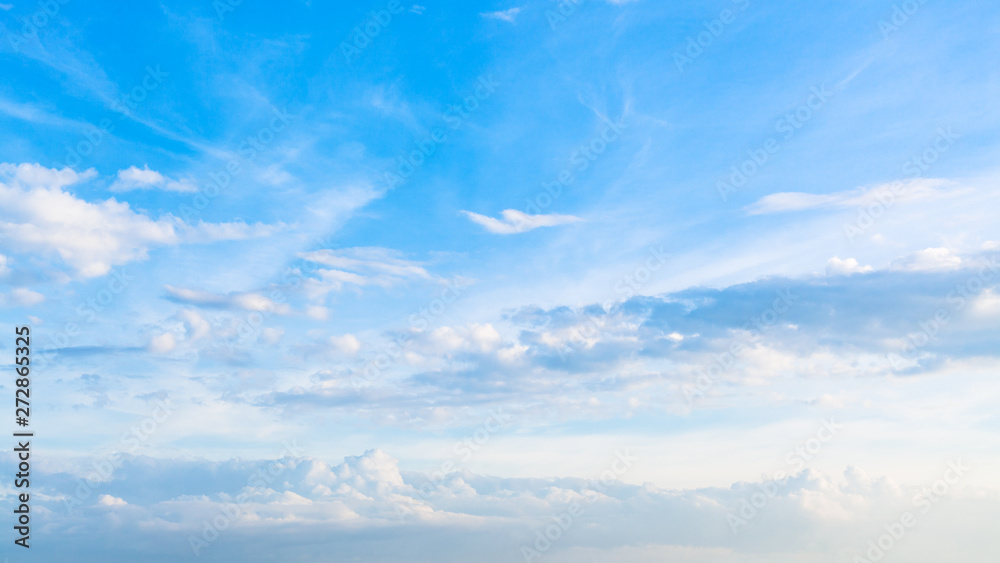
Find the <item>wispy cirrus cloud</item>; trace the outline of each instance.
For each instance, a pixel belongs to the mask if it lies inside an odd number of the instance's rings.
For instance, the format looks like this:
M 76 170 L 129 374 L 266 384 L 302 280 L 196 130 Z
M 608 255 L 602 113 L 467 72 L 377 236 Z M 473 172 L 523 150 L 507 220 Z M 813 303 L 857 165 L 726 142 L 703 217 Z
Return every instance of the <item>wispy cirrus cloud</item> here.
M 771 194 L 744 208 L 747 214 L 754 215 L 822 209 L 832 209 L 855 208 L 891 197 L 894 202 L 913 201 L 943 196 L 949 193 L 944 188 L 951 183 L 941 179 L 916 179 L 880 185 L 868 188 L 860 188 L 826 194 L 815 194 L 800 192 L 784 192 Z
M 423 263 L 403 258 L 400 253 L 391 249 L 376 247 L 357 247 L 344 249 L 325 249 L 298 254 L 300 259 L 327 267 L 315 270 L 315 276 L 306 280 L 304 287 L 308 296 L 313 299 L 320 298 L 333 291 L 339 291 L 348 285 L 361 287 L 366 286 L 389 287 L 413 281 L 434 281 L 438 280 L 425 267 Z
M 542 227 L 550 227 L 584 221 L 582 218 L 571 215 L 550 214 L 546 215 L 531 215 L 512 209 L 508 209 L 501 212 L 502 220 L 469 211 L 462 211 L 470 220 L 482 226 L 491 233 L 505 235 L 522 233 Z
M 279 304 L 259 293 L 249 292 L 242 293 L 222 294 L 199 290 L 165 285 L 164 289 L 167 294 L 167 298 L 175 302 L 203 307 L 230 310 L 265 311 L 272 311 L 281 314 L 287 313 L 290 309 L 287 304 Z
M 510 23 L 515 23 L 516 17 L 520 12 L 522 8 L 516 7 L 505 10 L 481 13 L 481 16 L 488 19 L 495 19 L 509 22 Z

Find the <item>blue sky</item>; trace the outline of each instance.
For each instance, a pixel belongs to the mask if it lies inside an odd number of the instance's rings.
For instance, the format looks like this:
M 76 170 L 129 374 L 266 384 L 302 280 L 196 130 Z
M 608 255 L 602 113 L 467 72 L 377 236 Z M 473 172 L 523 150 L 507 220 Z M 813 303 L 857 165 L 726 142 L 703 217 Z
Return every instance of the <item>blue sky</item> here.
M 541 0 L 531 3 L 291 3 L 282 7 L 229 0 L 105 6 L 52 2 L 0 4 L 0 318 L 5 326 L 30 325 L 35 336 L 36 548 L 11 560 L 222 561 L 874 561 L 881 534 L 911 511 L 920 526 L 883 549 L 886 561 L 994 560 L 1000 546 L 988 533 L 1000 510 L 996 368 L 1000 267 L 996 150 L 1000 12 L 994 2 L 853 2 L 825 5 L 747 0 L 657 3 L 649 0 Z M 762 505 L 747 511 L 744 501 L 776 484 Z M 560 537 L 536 543 L 554 522 Z M 16 489 L 4 482 L 0 494 L 11 503 Z

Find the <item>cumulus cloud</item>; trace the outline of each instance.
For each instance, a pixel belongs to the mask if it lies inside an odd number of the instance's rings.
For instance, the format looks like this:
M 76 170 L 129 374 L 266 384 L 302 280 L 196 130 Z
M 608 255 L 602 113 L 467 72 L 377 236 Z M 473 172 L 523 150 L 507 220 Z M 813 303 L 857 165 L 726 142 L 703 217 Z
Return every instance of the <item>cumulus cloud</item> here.
M 963 262 L 961 257 L 957 256 L 948 248 L 939 247 L 937 248 L 929 248 L 921 250 L 911 255 L 893 261 L 892 268 L 907 271 L 931 271 L 952 270 L 960 268 Z
M 186 309 L 178 313 L 178 317 L 181 319 L 185 326 L 188 341 L 196 341 L 208 336 L 211 330 L 211 326 L 209 322 L 202 317 L 197 311 Z
M 995 310 L 992 288 L 1000 277 L 976 260 L 957 270 L 873 271 L 854 260 L 832 261 L 829 277 L 773 278 L 721 289 L 695 288 L 661 296 L 635 297 L 606 309 L 598 305 L 545 309 L 530 307 L 509 311 L 501 323 L 477 323 L 385 332 L 367 342 L 375 356 L 293 389 L 277 389 L 256 398 L 260 405 L 283 406 L 299 413 L 298 405 L 335 406 L 378 418 L 391 416 L 396 422 L 425 420 L 446 396 L 449 404 L 460 405 L 474 399 L 478 405 L 547 404 L 566 413 L 601 412 L 602 408 L 588 406 L 592 401 L 624 403 L 628 413 L 648 409 L 641 397 L 657 396 L 656 406 L 681 411 L 690 408 L 700 375 L 711 367 L 714 385 L 697 392 L 698 401 L 737 400 L 750 390 L 772 388 L 780 380 L 825 377 L 844 379 L 882 377 L 898 373 L 932 373 L 945 361 L 998 360 L 990 341 L 1000 336 L 998 329 L 973 326 L 964 313 L 972 310 L 980 320 Z M 948 331 L 937 331 L 933 340 L 914 347 L 912 337 L 939 308 L 949 311 Z M 956 286 L 971 293 L 961 301 L 955 299 Z M 725 360 L 738 350 L 738 361 Z M 639 388 L 642 396 L 627 396 Z
M 509 22 L 510 23 L 515 23 L 516 17 L 521 10 L 519 7 L 514 7 L 506 10 L 481 13 L 481 16 L 488 19 L 496 19 Z
M 165 354 L 171 352 L 176 348 L 177 342 L 175 335 L 172 333 L 167 332 L 153 336 L 150 340 L 148 348 L 153 354 Z
M 349 334 L 337 335 L 331 336 L 328 340 L 329 344 L 334 350 L 347 355 L 354 355 L 361 349 L 361 343 L 356 336 Z
M 0 278 L 5 276 L 10 272 L 9 265 L 9 260 L 5 255 L 0 254 Z
M 508 209 L 501 212 L 502 219 L 498 219 L 468 211 L 462 211 L 470 220 L 482 226 L 488 231 L 495 234 L 518 234 L 542 227 L 549 227 L 579 222 L 584 220 L 576 216 L 552 214 L 546 215 L 531 215 L 512 209 Z
M 319 560 L 334 557 L 339 560 L 456 562 L 565 561 L 585 560 L 603 563 L 630 561 L 744 562 L 749 561 L 840 561 L 864 553 L 906 512 L 921 526 L 885 549 L 901 560 L 928 563 L 952 556 L 956 560 L 980 560 L 1000 547 L 990 527 L 1000 516 L 1000 498 L 995 492 L 971 491 L 959 481 L 941 482 L 949 500 L 943 503 L 930 487 L 902 485 L 885 478 L 872 478 L 853 466 L 835 477 L 807 469 L 776 481 L 740 482 L 721 488 L 673 489 L 624 483 L 637 458 L 628 450 L 606 453 L 606 467 L 594 467 L 594 478 L 526 479 L 491 477 L 461 470 L 427 474 L 403 471 L 395 458 L 376 448 L 335 465 L 311 457 L 289 456 L 274 460 L 193 461 L 124 456 L 111 476 L 91 484 L 74 473 L 40 469 L 38 508 L 46 514 L 46 529 L 67 539 L 52 547 L 77 550 L 76 561 L 144 561 L 171 555 L 177 560 L 193 553 L 213 561 Z M 950 464 L 949 480 L 967 469 L 960 461 Z M 81 499 L 81 482 L 97 490 Z M 115 533 L 122 541 L 107 541 Z
M 45 295 L 26 288 L 15 288 L 5 295 L 0 292 L 0 304 L 12 306 L 20 306 L 27 307 L 39 304 L 45 301 Z
M 939 197 L 948 194 L 943 188 L 949 185 L 947 181 L 939 179 L 913 179 L 870 187 L 825 194 L 815 194 L 799 192 L 784 192 L 771 194 L 746 207 L 745 211 L 751 215 L 810 210 L 815 209 L 838 209 L 863 207 L 875 202 L 890 203 L 899 203 Z
M 133 165 L 129 168 L 118 171 L 116 181 L 108 188 L 113 192 L 124 192 L 134 190 L 140 190 L 159 189 L 165 191 L 188 193 L 198 192 L 198 187 L 191 180 L 174 180 L 145 166 L 141 169 Z
M 848 275 L 858 273 L 868 273 L 874 270 L 870 265 L 861 266 L 855 258 L 840 259 L 839 257 L 831 257 L 827 263 L 827 270 L 828 274 L 839 275 Z
M 126 203 L 113 199 L 91 202 L 79 198 L 62 188 L 92 178 L 97 174 L 92 169 L 79 174 L 68 168 L 57 170 L 34 164 L 0 164 L 0 208 L 4 208 L 4 216 L 0 223 L 0 235 L 20 249 L 54 255 L 84 278 L 104 275 L 114 266 L 146 258 L 151 247 L 248 238 L 272 233 L 274 228 L 261 225 L 250 226 L 239 223 L 189 225 L 170 214 L 155 219 L 134 210 Z

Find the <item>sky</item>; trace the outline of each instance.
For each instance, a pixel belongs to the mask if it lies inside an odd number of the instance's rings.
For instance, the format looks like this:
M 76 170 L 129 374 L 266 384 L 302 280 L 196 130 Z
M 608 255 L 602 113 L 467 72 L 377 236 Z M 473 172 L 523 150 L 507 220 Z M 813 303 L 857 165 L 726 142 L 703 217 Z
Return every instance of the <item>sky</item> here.
M 15 370 L 15 326 L 31 330 L 31 549 L 23 549 L 9 530 L 1 556 L 10 561 L 596 562 L 771 563 L 996 561 L 1000 553 L 995 524 L 1000 516 L 1000 350 L 1000 195 L 998 191 L 1000 6 L 986 0 L 801 2 L 604 0 L 433 3 L 203 0 L 140 3 L 10 2 L 0 4 L 0 364 L 9 376 Z M 0 441 L 4 528 L 16 519 L 17 441 Z M 0 381 L 5 398 L 16 393 L 12 375 Z

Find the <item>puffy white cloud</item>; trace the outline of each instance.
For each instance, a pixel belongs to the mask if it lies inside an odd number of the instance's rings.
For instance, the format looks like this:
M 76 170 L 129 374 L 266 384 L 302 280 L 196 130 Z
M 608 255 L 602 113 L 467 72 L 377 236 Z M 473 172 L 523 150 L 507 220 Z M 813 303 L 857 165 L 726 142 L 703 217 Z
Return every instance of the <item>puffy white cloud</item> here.
M 189 225 L 169 214 L 155 220 L 112 198 L 104 201 L 88 202 L 62 189 L 67 186 L 96 176 L 93 170 L 78 173 L 68 168 L 60 170 L 50 169 L 37 164 L 5 164 L 0 164 L 0 207 L 5 211 L 0 226 L 0 238 L 6 239 L 12 248 L 55 255 L 82 277 L 86 278 L 104 275 L 114 266 L 147 258 L 150 247 L 238 239 L 270 234 L 274 228 L 260 225 L 249 226 L 238 222 L 234 223 Z
M 331 347 L 336 351 L 349 355 L 354 355 L 361 349 L 361 343 L 356 336 L 349 334 L 337 335 L 331 336 L 328 340 Z
M 127 504 L 123 499 L 109 495 L 105 495 L 98 496 L 97 504 L 101 506 L 126 506 Z
M 986 317 L 1000 317 L 1000 293 L 995 289 L 990 289 L 982 292 L 973 302 L 973 311 L 978 315 Z
M 855 258 L 840 259 L 839 257 L 831 257 L 827 263 L 827 270 L 828 274 L 839 275 L 846 275 L 858 273 L 868 273 L 874 270 L 870 265 L 861 266 Z
M 948 248 L 938 247 L 940 248 L 927 248 L 919 251 L 913 254 L 894 261 L 892 267 L 895 269 L 907 271 L 931 271 L 954 270 L 960 268 L 963 263 L 962 258 L 956 255 Z
M 26 288 L 14 288 L 6 295 L 0 293 L 0 304 L 29 307 L 46 301 L 44 295 Z
M 124 192 L 134 190 L 160 189 L 166 191 L 186 193 L 193 193 L 198 191 L 198 186 L 189 180 L 173 180 L 156 171 L 152 170 L 145 166 L 141 169 L 133 165 L 126 169 L 118 171 L 116 181 L 108 188 L 114 192 Z
M 148 347 L 151 352 L 155 354 L 165 354 L 171 352 L 176 348 L 177 342 L 175 335 L 169 332 L 155 335 L 151 338 Z
M 401 471 L 397 460 L 378 449 L 333 465 L 310 457 L 285 457 L 275 460 L 216 462 L 124 457 L 111 477 L 90 483 L 73 473 L 53 473 L 43 465 L 37 507 L 46 514 L 46 526 L 80 553 L 79 561 L 145 561 L 167 553 L 190 556 L 195 546 L 200 557 L 220 561 L 321 560 L 335 554 L 339 560 L 456 562 L 473 560 L 493 563 L 526 560 L 617 562 L 621 561 L 756 562 L 839 561 L 861 556 L 907 513 L 915 523 L 884 543 L 882 550 L 901 560 L 928 563 L 952 556 L 960 560 L 993 561 L 1000 547 L 991 526 L 1000 516 L 1000 494 L 993 490 L 972 490 L 962 482 L 969 468 L 959 461 L 944 464 L 929 484 L 903 485 L 886 478 L 872 478 L 853 466 L 837 477 L 808 470 L 775 481 L 739 482 L 718 488 L 674 489 L 624 483 L 637 458 L 628 452 L 607 453 L 607 467 L 596 467 L 593 479 L 570 478 L 524 479 L 486 476 L 454 470 L 428 474 Z M 88 483 L 90 495 L 80 498 L 81 483 Z
M 205 337 L 211 332 L 211 324 L 201 316 L 197 311 L 186 309 L 178 313 L 178 317 L 182 320 L 186 328 L 188 341 L 195 341 Z
M 501 212 L 502 219 L 498 219 L 468 211 L 462 211 L 470 220 L 482 226 L 491 233 L 504 235 L 521 233 L 542 227 L 550 227 L 584 221 L 577 216 L 553 214 L 545 215 L 530 215 L 514 209 L 508 209 Z
M 9 260 L 5 255 L 0 254 L 0 278 L 5 276 L 10 272 L 9 265 Z

